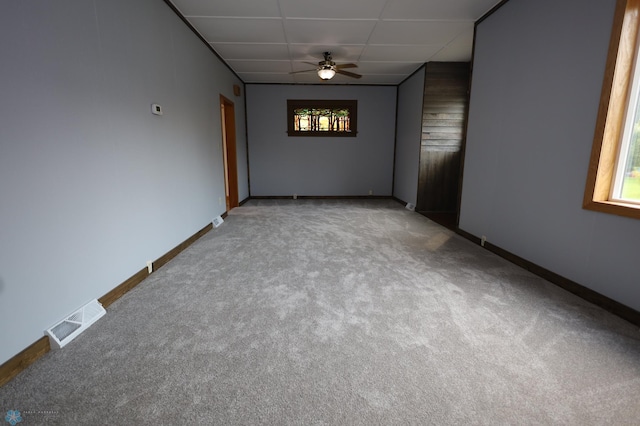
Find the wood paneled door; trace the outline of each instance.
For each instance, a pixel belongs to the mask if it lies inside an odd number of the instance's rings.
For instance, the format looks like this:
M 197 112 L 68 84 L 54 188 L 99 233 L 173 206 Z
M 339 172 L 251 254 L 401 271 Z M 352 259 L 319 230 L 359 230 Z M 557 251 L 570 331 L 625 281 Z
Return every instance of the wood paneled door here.
M 451 227 L 456 227 L 459 207 L 461 160 L 468 106 L 468 97 L 470 70 L 470 63 L 429 62 L 426 66 L 423 112 L 418 191 L 416 210 L 426 216 Z
M 220 94 L 221 121 L 222 125 L 223 155 L 224 162 L 225 182 L 226 206 L 226 211 L 228 212 L 239 205 L 237 169 L 236 148 L 236 136 L 235 111 L 233 102 Z

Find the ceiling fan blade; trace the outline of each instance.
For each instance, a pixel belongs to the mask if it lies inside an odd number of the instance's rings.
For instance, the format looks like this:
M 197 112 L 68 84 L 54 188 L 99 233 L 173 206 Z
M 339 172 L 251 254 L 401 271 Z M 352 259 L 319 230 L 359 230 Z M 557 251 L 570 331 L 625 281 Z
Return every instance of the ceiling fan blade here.
M 289 72 L 289 74 L 294 74 L 308 72 L 317 72 L 317 69 L 311 69 L 309 70 L 303 70 L 299 71 Z
M 318 64 L 319 63 L 314 63 L 305 61 L 302 62 L 309 65 L 316 66 L 317 68 Z
M 348 76 L 353 78 L 357 78 L 358 79 L 362 77 L 360 74 L 358 74 L 338 69 L 337 68 L 336 73 Z
M 340 64 L 336 65 L 337 70 L 338 69 L 347 68 L 353 68 L 357 67 L 357 65 L 352 63 L 347 63 L 349 64 Z

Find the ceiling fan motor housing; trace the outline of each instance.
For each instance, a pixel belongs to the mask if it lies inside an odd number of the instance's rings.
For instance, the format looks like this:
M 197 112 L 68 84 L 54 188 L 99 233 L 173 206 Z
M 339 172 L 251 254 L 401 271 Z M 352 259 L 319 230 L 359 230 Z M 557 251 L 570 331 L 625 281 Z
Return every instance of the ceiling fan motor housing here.
M 354 68 L 358 65 L 351 63 L 337 65 L 332 59 L 331 52 L 323 52 L 324 60 L 318 62 L 317 68 L 314 70 L 293 71 L 289 74 L 294 74 L 313 71 L 316 71 L 319 77 L 323 80 L 329 80 L 333 78 L 336 73 L 337 73 L 354 78 L 361 78 L 361 75 L 351 72 L 342 70 L 344 68 Z M 304 62 L 310 65 L 314 65 L 312 62 Z

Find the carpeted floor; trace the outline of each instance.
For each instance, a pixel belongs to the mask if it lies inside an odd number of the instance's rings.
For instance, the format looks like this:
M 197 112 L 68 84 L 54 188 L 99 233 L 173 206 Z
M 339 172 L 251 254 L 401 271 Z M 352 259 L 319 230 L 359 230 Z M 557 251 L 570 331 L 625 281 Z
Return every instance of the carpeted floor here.
M 0 410 L 21 410 L 23 424 L 147 424 L 151 425 L 204 424 L 315 424 L 381 425 L 402 424 L 640 424 L 640 333 L 638 328 L 536 277 L 392 201 L 253 200 L 231 212 L 224 222 L 111 306 L 105 316 L 62 350 L 52 352 L 0 389 Z

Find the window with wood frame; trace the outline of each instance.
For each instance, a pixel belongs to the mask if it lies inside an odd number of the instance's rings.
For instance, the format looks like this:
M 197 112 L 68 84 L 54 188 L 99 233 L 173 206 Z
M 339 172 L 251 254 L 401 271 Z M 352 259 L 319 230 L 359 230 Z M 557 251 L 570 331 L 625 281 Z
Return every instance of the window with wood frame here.
M 640 115 L 638 110 L 640 105 L 640 67 L 638 50 L 640 46 L 638 41 L 640 25 L 640 0 L 618 0 L 616 8 L 595 132 L 583 205 L 587 209 L 640 219 L 640 143 L 638 139 L 640 135 Z
M 287 115 L 288 125 L 287 130 L 289 136 L 330 136 L 353 137 L 357 136 L 357 100 L 290 100 L 287 100 Z

